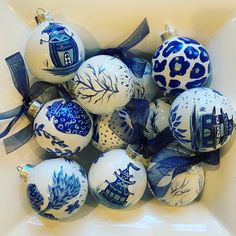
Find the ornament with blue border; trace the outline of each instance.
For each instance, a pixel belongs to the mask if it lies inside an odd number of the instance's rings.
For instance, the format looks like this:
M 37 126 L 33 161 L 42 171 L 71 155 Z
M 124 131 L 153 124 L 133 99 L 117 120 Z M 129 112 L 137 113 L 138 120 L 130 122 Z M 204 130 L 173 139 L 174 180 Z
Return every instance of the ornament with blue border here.
M 37 212 L 41 216 L 51 220 L 62 220 L 72 216 L 78 212 L 84 204 L 87 197 L 88 189 L 88 183 L 85 170 L 77 163 L 71 159 L 63 158 L 58 158 L 54 159 L 46 160 L 34 166 L 26 163 L 23 167 L 19 166 L 17 168 L 21 176 L 26 182 L 26 190 L 28 201 L 33 210 Z
M 40 80 L 41 80 L 55 84 L 64 82 L 72 79 L 74 76 L 77 70 L 84 60 L 85 56 L 85 52 L 83 44 L 78 34 L 65 24 L 54 22 L 49 14 L 42 9 L 37 9 L 37 15 L 35 18 L 38 25 L 31 34 L 26 44 L 24 56 L 27 64 L 31 73 Z
M 58 98 L 44 104 L 41 103 L 37 100 L 33 101 L 29 109 L 29 114 L 34 117 L 35 117 L 33 126 L 35 139 L 39 145 L 53 156 L 62 157 L 66 157 L 77 154 L 79 152 L 86 146 L 87 146 L 91 139 L 93 131 L 93 122 L 91 117 L 89 113 L 84 110 L 75 100 L 67 101 L 62 98 Z
M 89 186 L 93 196 L 98 202 L 109 208 L 120 209 L 130 207 L 134 205 L 140 200 L 144 193 L 146 186 L 147 180 L 146 171 L 141 161 L 141 156 L 133 151 L 130 146 L 126 150 L 120 149 L 114 149 L 104 153 L 99 156 L 94 162 L 91 167 L 89 171 L 88 177 L 89 181 Z
M 181 37 L 177 35 L 176 31 L 166 26 L 166 31 L 161 36 L 163 44 L 158 48 L 153 57 L 152 62 L 152 75 L 153 79 L 160 87 L 163 92 L 170 95 L 176 96 L 188 89 L 199 87 L 203 87 L 208 80 L 210 76 L 211 70 L 211 61 L 208 53 L 206 49 L 202 44 L 191 38 Z

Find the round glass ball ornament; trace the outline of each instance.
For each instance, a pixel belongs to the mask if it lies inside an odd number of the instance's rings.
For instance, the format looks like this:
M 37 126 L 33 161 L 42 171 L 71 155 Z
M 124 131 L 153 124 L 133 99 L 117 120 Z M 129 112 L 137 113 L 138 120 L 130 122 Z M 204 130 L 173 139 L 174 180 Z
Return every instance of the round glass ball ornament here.
M 159 89 L 155 82 L 153 81 L 152 76 L 152 64 L 147 61 L 143 59 L 139 58 L 133 58 L 133 60 L 138 61 L 138 65 L 142 65 L 143 72 L 139 73 L 137 73 L 133 72 L 134 80 L 134 91 L 133 98 L 140 99 L 145 99 L 150 102 L 155 98 L 157 94 L 159 90 Z
M 149 138 L 147 139 L 152 139 L 156 137 L 157 135 L 158 134 L 166 128 L 167 128 L 169 123 L 168 124 L 170 105 L 171 101 L 167 98 L 158 98 L 149 104 L 149 108 L 150 110 L 149 115 L 146 122 L 144 132 L 145 137 Z
M 140 161 L 132 159 L 131 157 L 133 154 L 126 150 L 118 149 L 114 149 L 100 155 L 96 161 L 92 165 L 89 171 L 88 177 L 89 179 L 89 186 L 93 195 L 97 201 L 105 206 L 110 208 L 114 208 L 118 209 L 125 208 L 132 206 L 140 200 L 144 193 L 146 187 L 147 179 L 146 175 L 146 171 L 143 165 Z
M 83 44 L 78 34 L 74 31 L 68 26 L 64 24 L 54 22 L 50 16 L 44 11 L 41 15 L 38 11 L 42 9 L 38 9 L 37 14 L 35 18 L 38 25 L 33 31 L 30 36 L 26 44 L 24 55 L 25 59 L 31 73 L 40 80 L 56 84 L 71 80 L 74 76 L 77 70 L 84 60 L 85 56 L 85 52 Z
M 160 201 L 165 204 L 175 206 L 184 206 L 194 201 L 199 195 L 201 193 L 204 186 L 204 172 L 202 164 L 197 164 L 190 166 L 183 167 L 176 169 L 177 165 L 181 158 L 194 158 L 193 154 L 189 151 L 185 149 L 178 144 L 173 143 L 152 156 L 147 171 L 148 185 L 153 195 Z
M 98 149 L 103 152 L 110 151 L 108 150 L 114 149 L 121 148 L 121 149 L 126 147 L 127 145 L 127 143 L 126 143 L 121 139 L 111 130 L 109 126 L 109 122 L 112 116 L 111 114 L 109 115 L 105 115 L 99 116 L 95 119 L 94 124 L 94 133 L 92 139 L 92 144 Z
M 188 89 L 199 87 L 202 87 L 207 81 L 211 72 L 211 64 L 209 55 L 205 47 L 194 39 L 184 37 L 180 37 L 173 31 L 172 31 L 167 27 L 165 33 L 161 35 L 163 43 L 157 50 L 154 55 L 152 61 L 152 76 L 154 80 L 160 87 L 163 92 L 167 94 L 176 96 Z
M 60 99 L 55 99 L 43 105 L 39 102 L 37 100 L 33 102 L 29 109 L 29 114 L 35 117 L 33 126 L 35 139 L 39 145 L 53 156 L 61 157 L 65 157 L 73 155 L 79 152 L 86 146 L 87 146 L 91 139 L 93 131 L 93 122 L 90 114 L 85 111 L 76 101 L 66 101 L 62 98 L 58 98 Z
M 44 161 L 35 166 L 30 165 L 28 164 L 23 167 L 17 167 L 21 177 L 23 177 L 27 183 L 26 187 L 27 191 L 27 197 L 32 209 L 36 211 L 39 215 L 52 220 L 63 220 L 77 213 L 84 203 L 86 199 L 88 191 L 88 183 L 86 174 L 83 168 L 73 160 L 65 158 L 58 158 Z
M 194 88 L 184 92 L 177 97 L 171 105 L 169 117 L 169 127 L 174 138 L 182 145 L 188 149 L 198 152 L 206 152 L 213 151 L 221 147 L 229 140 L 233 133 L 235 125 L 234 111 L 230 103 L 222 94 L 215 90 L 208 88 Z
M 84 108 L 90 112 L 98 115 L 107 114 L 111 114 L 114 110 L 122 107 L 126 105 L 130 100 L 133 95 L 134 90 L 133 85 L 133 77 L 128 67 L 120 60 L 114 57 L 106 55 L 93 56 L 95 57 L 90 58 L 83 63 L 78 70 L 73 81 L 73 85 L 72 90 L 77 100 Z

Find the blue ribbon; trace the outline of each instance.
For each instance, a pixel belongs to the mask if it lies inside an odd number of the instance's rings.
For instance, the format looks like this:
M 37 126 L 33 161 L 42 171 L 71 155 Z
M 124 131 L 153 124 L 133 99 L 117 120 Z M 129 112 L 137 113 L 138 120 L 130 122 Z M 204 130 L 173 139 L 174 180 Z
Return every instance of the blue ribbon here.
M 169 190 L 172 180 L 178 175 L 189 170 L 192 166 L 202 163 L 205 163 L 213 165 L 217 165 L 220 163 L 220 159 L 219 150 L 217 150 L 213 152 L 202 154 L 203 153 L 195 155 L 197 156 L 190 157 L 186 155 L 181 154 L 179 155 L 168 155 L 168 153 L 164 153 L 165 151 L 166 150 L 162 150 L 164 158 L 161 160 L 157 161 L 157 164 L 153 165 L 148 171 L 148 178 L 150 187 L 157 197 L 164 197 L 168 190 Z M 166 185 L 162 186 L 158 186 L 158 184 L 165 176 L 171 176 L 171 178 L 168 178 Z M 154 154 L 154 159 L 158 159 L 160 157 L 158 152 L 155 156 Z
M 109 48 L 100 50 L 99 55 L 110 55 L 118 58 L 124 62 L 130 69 L 136 77 L 141 78 L 143 76 L 147 62 L 144 59 L 138 58 L 132 53 L 128 51 L 130 49 L 136 45 L 144 39 L 149 33 L 149 28 L 148 23 L 146 18 L 145 18 L 135 31 L 123 42 L 117 47 L 115 48 Z
M 18 52 L 10 56 L 5 59 L 8 66 L 11 74 L 12 80 L 17 90 L 22 96 L 22 105 L 15 108 L 9 111 L 4 112 L 0 114 L 0 120 L 3 120 L 13 118 L 6 127 L 3 132 L 0 133 L 0 138 L 5 137 L 10 131 L 14 125 L 19 119 L 22 115 L 27 113 L 29 106 L 30 102 L 34 99 L 41 95 L 46 89 L 53 85 L 49 83 L 40 81 L 33 84 L 30 89 L 28 75 L 24 61 L 20 53 Z M 3 140 L 5 148 L 7 154 L 17 149 L 27 142 L 27 141 L 31 139 L 33 132 L 32 118 L 29 118 L 31 123 L 27 126 L 13 135 Z M 62 85 L 57 85 L 56 87 L 62 95 L 67 101 L 72 99 L 72 98 Z
M 141 144 L 144 142 L 145 138 L 143 133 L 144 127 L 145 124 L 149 114 L 149 104 L 147 100 L 143 99 L 136 99 L 132 98 L 130 102 L 123 108 L 119 110 L 114 111 L 111 118 L 109 122 L 109 128 L 120 138 L 125 142 L 129 144 Z

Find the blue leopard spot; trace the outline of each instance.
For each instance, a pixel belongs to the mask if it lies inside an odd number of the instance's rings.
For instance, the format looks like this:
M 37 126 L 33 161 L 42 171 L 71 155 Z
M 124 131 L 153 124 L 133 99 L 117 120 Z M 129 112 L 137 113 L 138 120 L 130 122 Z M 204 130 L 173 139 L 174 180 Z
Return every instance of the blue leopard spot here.
M 202 87 L 205 83 L 207 79 L 207 77 L 203 77 L 202 79 L 195 80 L 187 83 L 187 84 L 184 86 L 188 89 L 199 87 Z
M 180 81 L 178 80 L 170 80 L 169 85 L 168 86 L 172 88 L 176 88 L 180 85 Z
M 168 46 L 163 50 L 162 54 L 164 57 L 168 57 L 172 52 L 174 54 L 180 51 L 183 47 L 183 43 L 182 43 L 178 41 L 172 41 L 166 45 Z
M 162 51 L 163 46 L 162 44 L 157 50 L 154 55 L 153 58 L 154 59 L 156 59 L 160 54 L 161 49 Z
M 172 77 L 176 77 L 174 76 L 179 75 L 181 76 L 185 75 L 187 70 L 190 66 L 190 63 L 187 61 L 184 60 L 186 59 L 182 56 L 178 56 L 173 58 L 172 59 L 169 64 L 170 72 L 170 76 Z
M 197 50 L 193 47 L 192 46 L 188 46 L 184 51 L 185 54 L 187 58 L 192 59 L 196 59 L 197 58 L 199 54 L 198 50 Z
M 167 61 L 168 60 L 162 60 L 164 61 L 160 62 L 157 60 L 156 59 L 153 70 L 155 71 L 153 72 L 162 72 L 165 68 Z
M 171 95 L 177 96 L 178 95 L 185 91 L 184 89 L 178 88 L 177 89 L 173 89 L 168 93 Z
M 163 93 L 164 92 L 167 90 L 165 87 L 160 87 L 160 89 Z
M 210 60 L 209 55 L 205 48 L 201 47 L 199 47 L 200 53 L 200 60 L 203 62 L 205 62 L 209 60 L 209 58 Z
M 184 37 L 179 37 L 178 39 L 182 41 L 187 44 L 195 44 L 200 45 L 200 43 L 193 39 L 188 38 Z
M 156 75 L 155 74 L 154 79 L 156 83 L 160 82 L 162 86 L 166 86 L 166 78 L 164 76 L 160 75 Z
M 205 68 L 202 64 L 198 63 L 195 63 L 195 64 L 192 69 L 190 73 L 190 78 L 193 79 L 199 78 L 203 76 L 204 76 L 205 72 Z

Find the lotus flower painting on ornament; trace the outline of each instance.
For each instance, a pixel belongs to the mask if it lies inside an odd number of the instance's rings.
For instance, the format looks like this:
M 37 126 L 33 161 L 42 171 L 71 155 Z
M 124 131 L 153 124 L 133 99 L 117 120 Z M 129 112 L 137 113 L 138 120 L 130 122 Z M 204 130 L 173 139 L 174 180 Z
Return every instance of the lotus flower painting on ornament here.
M 53 1 L 1 0 L 0 5 L 0 67 L 1 75 L 0 98 L 0 196 L 1 220 L 0 235 L 7 236 L 52 236 L 77 235 L 116 236 L 153 235 L 176 236 L 236 236 L 235 212 L 236 178 L 236 104 L 235 81 L 236 53 L 236 2 L 232 0 L 166 1 L 162 0 L 118 1 L 79 1 L 69 0 Z

